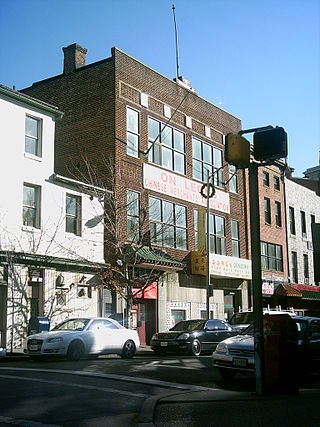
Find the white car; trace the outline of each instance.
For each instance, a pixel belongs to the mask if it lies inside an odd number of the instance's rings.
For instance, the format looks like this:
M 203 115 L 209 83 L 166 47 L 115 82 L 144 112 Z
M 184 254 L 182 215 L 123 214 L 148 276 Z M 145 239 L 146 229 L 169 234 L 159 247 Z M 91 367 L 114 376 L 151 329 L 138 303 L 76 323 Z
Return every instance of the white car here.
M 103 354 L 118 354 L 123 358 L 132 358 L 139 347 L 140 343 L 138 335 L 136 330 L 127 329 L 121 325 L 115 320 L 107 318 L 72 318 L 64 321 L 50 331 L 38 333 L 28 336 L 24 343 L 24 353 L 32 357 L 45 356 L 62 356 L 66 357 L 70 360 L 78 360 L 83 357 L 97 357 Z

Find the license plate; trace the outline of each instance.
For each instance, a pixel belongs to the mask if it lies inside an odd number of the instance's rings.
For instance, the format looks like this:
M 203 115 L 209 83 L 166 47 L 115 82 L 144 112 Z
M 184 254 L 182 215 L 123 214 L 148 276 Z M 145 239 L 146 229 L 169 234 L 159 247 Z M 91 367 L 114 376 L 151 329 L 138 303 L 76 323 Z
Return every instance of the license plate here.
M 233 365 L 241 367 L 246 367 L 247 365 L 247 359 L 243 358 L 235 358 L 237 357 L 233 358 Z
M 160 343 L 161 347 L 164 347 L 168 346 L 168 343 L 166 342 L 162 342 Z
M 30 350 L 33 351 L 38 351 L 38 345 L 30 345 Z

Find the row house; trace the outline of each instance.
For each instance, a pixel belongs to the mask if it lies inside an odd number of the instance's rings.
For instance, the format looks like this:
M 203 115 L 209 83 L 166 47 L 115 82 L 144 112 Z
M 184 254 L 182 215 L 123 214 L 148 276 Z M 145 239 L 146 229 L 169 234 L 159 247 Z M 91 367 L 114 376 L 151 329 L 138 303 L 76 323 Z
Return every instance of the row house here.
M 54 173 L 54 143 L 55 125 L 63 118 L 63 113 L 57 108 L 19 92 L 0 85 L 0 118 L 3 141 L 7 142 L 2 147 L 0 177 L 0 325 L 1 340 L 0 346 L 10 350 L 22 346 L 22 341 L 26 336 L 28 323 L 31 317 L 47 316 L 53 325 L 71 315 L 78 316 L 96 316 L 99 309 L 99 290 L 97 286 L 100 269 L 104 267 L 103 244 L 103 192 L 96 188 Z
M 228 132 L 239 132 L 242 121 L 199 96 L 187 80 L 181 77 L 171 80 L 116 48 L 112 48 L 110 58 L 86 65 L 86 48 L 74 44 L 64 48 L 64 65 L 62 74 L 35 83 L 22 91 L 57 106 L 66 113 L 56 126 L 55 172 L 72 177 L 84 176 L 96 185 L 114 190 L 117 209 L 114 221 L 116 225 L 118 248 L 136 240 L 140 242 L 138 253 L 143 268 L 151 270 L 156 265 L 161 274 L 151 285 L 136 293 L 134 312 L 141 341 L 148 343 L 153 332 L 169 328 L 179 320 L 206 316 L 207 308 L 212 317 L 224 318 L 241 308 L 248 308 L 248 283 L 251 278 L 251 263 L 248 258 L 247 231 L 247 215 L 244 201 L 245 181 L 243 171 L 237 171 L 224 161 L 224 138 Z M 206 281 L 202 260 L 191 269 L 191 260 L 198 248 L 197 243 L 202 231 L 197 227 L 207 200 L 199 193 L 209 174 L 216 192 L 210 200 L 210 307 L 206 306 Z M 122 300 L 112 292 L 108 295 L 116 305 L 117 314 L 123 312 Z M 106 260 L 111 263 L 114 255 L 106 243 L 105 249 Z

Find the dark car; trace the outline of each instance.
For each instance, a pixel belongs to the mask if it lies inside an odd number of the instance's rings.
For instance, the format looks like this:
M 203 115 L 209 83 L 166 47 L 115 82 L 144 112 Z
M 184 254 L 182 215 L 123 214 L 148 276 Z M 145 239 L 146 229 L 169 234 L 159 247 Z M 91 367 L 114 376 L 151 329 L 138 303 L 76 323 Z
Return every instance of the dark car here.
M 167 332 L 159 332 L 153 335 L 151 342 L 151 349 L 157 354 L 164 354 L 167 352 L 187 352 L 196 356 L 198 356 L 203 352 L 212 352 L 216 347 L 219 342 L 238 333 L 237 330 L 233 329 L 227 322 L 216 319 L 208 320 L 197 319 L 193 320 L 185 320 L 178 323 Z
M 314 364 L 315 362 L 320 360 L 320 318 L 311 317 L 305 316 L 295 316 L 294 319 L 297 325 L 298 331 L 298 352 L 300 360 L 303 364 L 304 368 L 313 368 L 310 365 Z

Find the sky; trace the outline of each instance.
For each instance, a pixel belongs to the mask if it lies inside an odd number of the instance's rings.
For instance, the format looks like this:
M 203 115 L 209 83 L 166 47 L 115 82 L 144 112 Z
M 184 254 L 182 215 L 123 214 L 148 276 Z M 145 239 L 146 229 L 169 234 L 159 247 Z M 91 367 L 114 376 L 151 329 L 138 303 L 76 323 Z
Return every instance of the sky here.
M 111 56 L 111 48 L 115 46 L 169 78 L 176 78 L 176 49 L 172 5 L 174 2 L 178 34 L 180 74 L 189 80 L 198 95 L 242 120 L 242 130 L 269 125 L 284 127 L 288 135 L 289 165 L 295 169 L 294 176 L 303 176 L 304 170 L 319 164 L 320 136 L 320 0 L 0 0 L 0 83 L 18 90 L 29 86 L 34 82 L 62 73 L 63 67 L 63 47 L 75 42 L 88 49 L 86 63 L 89 64 Z

